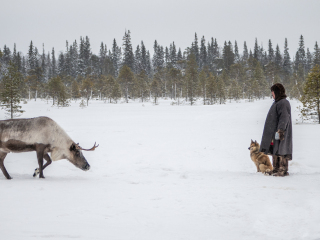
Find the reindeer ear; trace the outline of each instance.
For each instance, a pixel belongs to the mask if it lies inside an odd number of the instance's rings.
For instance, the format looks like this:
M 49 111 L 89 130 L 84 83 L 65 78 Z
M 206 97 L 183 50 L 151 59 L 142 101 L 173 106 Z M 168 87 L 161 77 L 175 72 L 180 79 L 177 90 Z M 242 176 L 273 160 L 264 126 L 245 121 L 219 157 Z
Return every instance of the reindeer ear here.
M 76 146 L 75 143 L 71 143 L 73 144 L 70 146 L 70 151 L 72 151 L 76 150 Z

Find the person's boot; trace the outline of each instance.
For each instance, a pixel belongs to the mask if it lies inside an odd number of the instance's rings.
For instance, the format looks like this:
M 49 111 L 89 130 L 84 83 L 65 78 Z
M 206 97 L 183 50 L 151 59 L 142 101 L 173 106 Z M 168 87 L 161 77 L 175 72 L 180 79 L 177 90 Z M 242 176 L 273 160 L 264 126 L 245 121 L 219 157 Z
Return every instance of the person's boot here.
M 279 166 L 280 166 L 277 172 L 272 175 L 275 176 L 283 176 L 281 177 L 287 176 L 289 175 L 288 168 L 288 162 L 287 158 L 286 158 L 283 156 L 278 156 L 279 160 Z
M 279 156 L 276 155 L 272 155 L 272 160 L 273 170 L 267 173 L 270 175 L 273 175 L 277 173 L 278 173 L 280 164 L 279 161 Z
M 278 172 L 279 168 L 279 161 L 278 156 L 274 155 L 272 155 L 272 160 L 273 170 L 271 171 L 265 172 L 265 175 L 272 175 Z

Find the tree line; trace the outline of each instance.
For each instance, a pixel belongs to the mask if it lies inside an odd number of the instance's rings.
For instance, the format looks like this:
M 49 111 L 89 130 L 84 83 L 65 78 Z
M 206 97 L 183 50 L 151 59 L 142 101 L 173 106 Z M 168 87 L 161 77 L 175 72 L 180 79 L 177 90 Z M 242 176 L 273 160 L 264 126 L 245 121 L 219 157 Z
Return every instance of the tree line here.
M 287 39 L 284 40 L 284 52 L 280 51 L 279 44 L 274 47 L 270 39 L 266 50 L 259 45 L 257 39 L 252 49 L 244 42 L 240 53 L 237 41 L 233 43 L 225 41 L 223 45 L 218 45 L 217 39 L 212 38 L 208 41 L 203 37 L 199 40 L 197 34 L 190 46 L 182 51 L 173 41 L 168 47 L 161 46 L 155 39 L 153 47 L 153 56 L 142 41 L 134 50 L 131 41 L 131 34 L 129 30 L 124 33 L 121 47 L 114 38 L 111 49 L 106 46 L 102 41 L 99 54 L 92 53 L 89 36 L 81 37 L 79 43 L 75 40 L 72 44 L 66 43 L 66 50 L 57 54 L 54 48 L 46 53 L 43 45 L 42 53 L 30 42 L 28 53 L 24 55 L 14 47 L 12 51 L 5 45 L 0 51 L 0 96 L 3 107 L 8 105 L 8 96 L 17 96 L 16 103 L 20 99 L 43 98 L 50 99 L 54 105 L 68 106 L 70 100 L 82 99 L 86 106 L 93 98 L 115 103 L 122 99 L 126 102 L 130 100 L 151 101 L 157 103 L 160 97 L 172 99 L 174 104 L 179 104 L 187 102 L 193 105 L 198 98 L 204 104 L 222 104 L 229 100 L 249 99 L 249 101 L 263 98 L 270 95 L 270 86 L 277 82 L 284 84 L 290 97 L 300 99 L 303 95 L 303 90 L 308 74 L 313 67 L 320 64 L 320 51 L 316 41 L 312 52 L 304 47 L 304 39 L 301 34 L 295 56 L 291 58 Z M 6 84 L 10 79 L 16 79 L 10 84 Z M 15 108 L 18 112 L 22 110 Z

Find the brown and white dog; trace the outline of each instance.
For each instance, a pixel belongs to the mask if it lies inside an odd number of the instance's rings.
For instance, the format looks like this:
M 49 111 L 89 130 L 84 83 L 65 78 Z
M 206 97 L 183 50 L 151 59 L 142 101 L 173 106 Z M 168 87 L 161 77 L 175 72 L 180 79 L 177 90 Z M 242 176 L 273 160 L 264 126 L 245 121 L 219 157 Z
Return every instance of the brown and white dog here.
M 257 168 L 257 172 L 267 173 L 267 174 L 272 172 L 273 168 L 273 167 L 269 158 L 267 155 L 261 152 L 259 152 L 260 146 L 258 142 L 256 141 L 251 140 L 250 148 L 249 146 L 251 160 L 253 161 Z

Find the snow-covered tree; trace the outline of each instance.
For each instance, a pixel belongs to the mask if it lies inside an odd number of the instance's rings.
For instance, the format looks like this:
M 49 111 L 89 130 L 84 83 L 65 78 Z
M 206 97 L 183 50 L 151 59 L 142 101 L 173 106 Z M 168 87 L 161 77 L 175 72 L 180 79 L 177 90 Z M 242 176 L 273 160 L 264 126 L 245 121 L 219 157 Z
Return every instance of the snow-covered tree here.
M 301 111 L 303 117 L 308 119 L 312 116 L 316 116 L 318 122 L 320 125 L 320 69 L 319 65 L 315 65 L 317 66 L 313 67 L 306 80 L 303 91 L 303 95 L 300 99 L 303 105 L 303 107 Z
M 132 70 L 130 71 L 134 71 L 134 57 L 131 40 L 130 30 L 126 31 L 125 30 L 125 34 L 123 38 L 123 65 L 129 66 L 128 67 Z
M 21 98 L 21 86 L 23 82 L 21 73 L 20 73 L 15 65 L 11 62 L 9 62 L 8 70 L 5 74 L 2 80 L 1 85 L 2 86 L 0 90 L 1 107 L 5 109 L 8 113 L 11 119 L 15 117 L 19 116 L 24 112 L 21 108 L 20 104 Z

